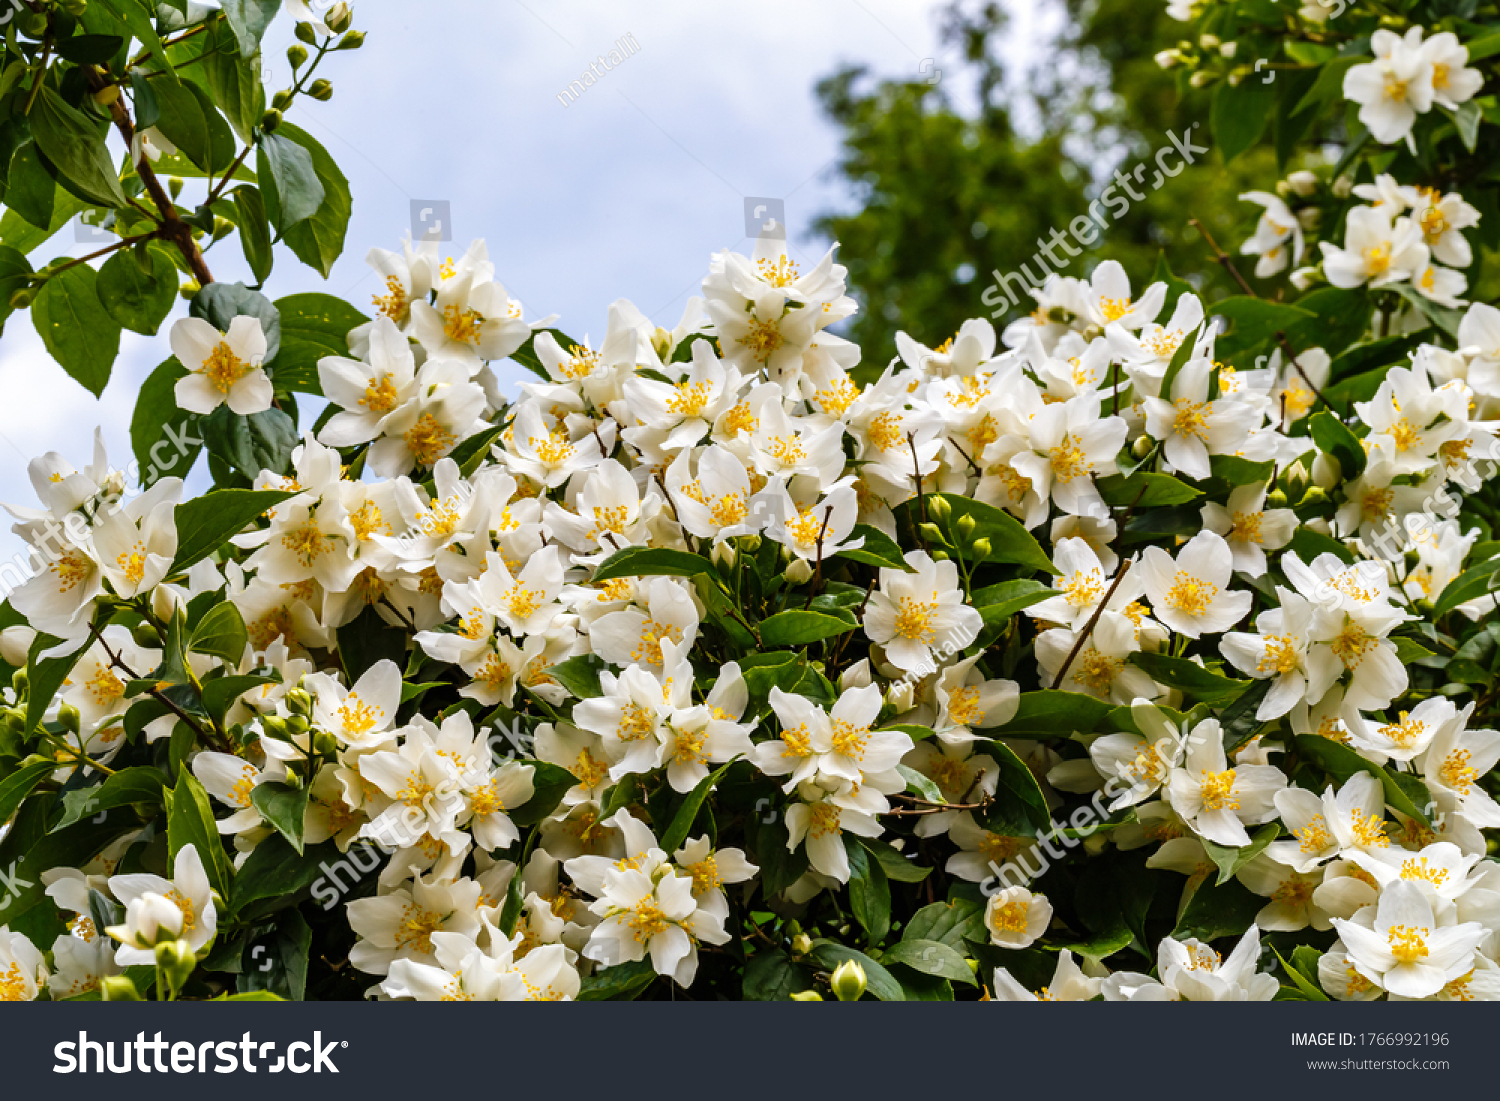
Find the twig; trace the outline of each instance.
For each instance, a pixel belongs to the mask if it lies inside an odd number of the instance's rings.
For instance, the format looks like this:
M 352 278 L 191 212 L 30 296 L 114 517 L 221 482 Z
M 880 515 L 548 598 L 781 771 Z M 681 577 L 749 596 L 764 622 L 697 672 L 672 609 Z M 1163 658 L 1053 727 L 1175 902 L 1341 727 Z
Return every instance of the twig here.
M 976 475 L 983 476 L 983 472 L 981 468 L 969 454 L 954 440 L 950 437 L 948 441 L 970 465 L 973 469 Z
M 1333 412 L 1333 407 L 1315 386 L 1298 360 L 1284 332 L 1278 330 L 1276 337 L 1280 345 L 1299 374 L 1314 395 L 1324 406 Z M 1284 404 L 1285 396 L 1283 392 L 1283 419 L 1284 417 Z
M 1230 257 L 1220 248 L 1207 229 L 1197 218 L 1189 219 L 1189 224 L 1198 229 L 1214 253 L 1216 259 L 1235 280 L 1248 296 L 1259 297 L 1234 266 Z
M 1133 562 L 1134 558 L 1123 561 L 1117 574 L 1108 590 L 1094 611 L 1055 678 L 1051 688 L 1056 691 L 1062 683 L 1071 665 L 1094 629 L 1103 612 L 1114 595 Z
M 198 722 L 157 688 L 153 686 L 149 691 L 149 695 L 165 706 L 192 729 L 198 736 L 215 747 L 228 751 L 227 743 L 221 743 L 216 739 L 206 734 Z M 133 681 L 144 679 L 127 665 L 110 647 L 95 624 L 90 623 L 90 631 L 93 637 L 104 650 L 112 665 L 128 675 Z

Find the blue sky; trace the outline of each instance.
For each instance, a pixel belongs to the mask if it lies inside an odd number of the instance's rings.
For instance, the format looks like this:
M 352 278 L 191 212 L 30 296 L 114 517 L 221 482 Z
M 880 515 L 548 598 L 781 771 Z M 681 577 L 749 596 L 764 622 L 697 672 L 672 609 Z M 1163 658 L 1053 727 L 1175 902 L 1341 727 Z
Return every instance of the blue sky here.
M 485 236 L 499 277 L 532 315 L 557 313 L 560 327 L 575 335 L 602 334 L 607 305 L 622 295 L 670 328 L 701 281 L 712 251 L 747 246 L 744 207 L 749 196 L 783 199 L 792 244 L 809 257 L 825 249 L 805 228 L 817 213 L 850 205 L 847 191 L 830 175 L 838 134 L 819 114 L 812 86 L 844 62 L 866 63 L 879 75 L 906 78 L 943 72 L 932 0 L 425 0 L 421 3 L 355 3 L 355 25 L 368 33 L 363 50 L 330 57 L 321 70 L 336 86 L 330 103 L 300 102 L 288 116 L 324 143 L 350 178 L 355 208 L 344 255 L 327 281 L 282 250 L 266 289 L 275 297 L 312 289 L 334 294 L 367 311 L 379 283 L 363 262 L 370 246 L 394 248 L 411 223 L 413 203 L 448 202 L 457 252 L 473 237 Z M 24 466 L 32 456 L 55 449 L 80 465 L 89 458 L 93 428 L 101 424 L 113 465 L 129 462 L 129 420 L 141 382 L 169 353 L 165 326 L 155 338 L 126 333 L 110 384 L 98 401 L 51 362 L 25 315 L 15 315 L 0 338 L 0 374 L 8 400 L 0 404 L 0 501 L 34 503 Z M 627 34 L 640 48 L 565 107 L 557 95 Z M 293 41 L 291 21 L 282 16 L 267 35 L 265 52 L 275 88 L 291 82 L 283 49 Z M 250 281 L 234 238 L 207 256 L 216 279 Z M 1020 2 L 1010 44 L 1018 55 L 1036 35 L 1035 4 Z M 61 252 L 83 253 L 67 229 L 31 258 L 37 264 Z M 9 558 L 22 548 L 7 527 L 0 537 L 0 557 Z

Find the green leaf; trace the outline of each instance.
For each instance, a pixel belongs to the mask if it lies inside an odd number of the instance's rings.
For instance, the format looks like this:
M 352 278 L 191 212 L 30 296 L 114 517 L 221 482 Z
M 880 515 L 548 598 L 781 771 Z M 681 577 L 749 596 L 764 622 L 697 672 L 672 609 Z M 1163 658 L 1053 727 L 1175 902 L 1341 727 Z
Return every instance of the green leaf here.
M 1483 116 L 1478 103 L 1470 99 L 1451 113 L 1461 140 L 1468 152 L 1472 154 L 1477 151 L 1478 135 Z
M 1410 638 L 1402 637 L 1395 637 L 1390 640 L 1395 644 L 1398 660 L 1404 665 L 1410 665 L 1424 658 L 1434 657 L 1435 653 Z
M 881 864 L 851 835 L 845 834 L 843 839 L 849 866 L 848 884 L 850 907 L 856 919 L 865 932 L 868 944 L 876 944 L 883 938 L 890 928 L 891 895 L 889 883 Z
M 991 551 L 985 561 L 1016 564 L 1028 569 L 1053 574 L 1058 573 L 1041 545 L 1019 521 L 999 508 L 955 494 L 928 495 L 928 500 L 940 495 L 950 507 L 949 530 L 965 516 L 971 517 L 975 524 L 968 545 L 981 539 L 989 539 Z M 914 498 L 901 506 L 912 519 L 919 515 L 918 502 Z
M 859 842 L 876 860 L 881 866 L 887 878 L 894 881 L 912 883 L 924 881 L 931 873 L 933 869 L 920 866 L 886 842 L 869 838 L 858 838 Z
M 404 664 L 406 655 L 406 636 L 404 631 L 385 622 L 374 606 L 367 606 L 355 619 L 337 630 L 336 635 L 338 654 L 349 683 L 353 684 L 370 668 L 383 660 L 390 660 L 400 667 Z
M 261 161 L 258 176 L 263 181 L 267 180 L 267 171 L 277 199 L 274 216 L 277 228 L 284 233 L 296 224 L 313 216 L 325 201 L 325 191 L 318 177 L 310 151 L 302 145 L 279 133 L 263 135 L 259 145 Z
M 247 692 L 267 684 L 279 683 L 276 677 L 250 674 L 211 677 L 203 681 L 201 696 L 202 711 L 216 722 L 222 722 L 228 710 Z
M 695 576 L 712 568 L 708 559 L 688 552 L 669 549 L 632 546 L 616 552 L 602 563 L 591 578 L 591 583 L 599 584 L 607 580 L 624 577 L 675 576 Z
M 733 763 L 732 761 L 721 766 L 697 784 L 684 800 L 661 839 L 662 850 L 670 854 L 676 852 L 686 842 L 706 798 Z
M 1381 781 L 1387 803 L 1402 813 L 1425 824 L 1431 824 L 1424 809 L 1428 799 L 1415 800 L 1391 772 L 1365 759 L 1353 750 L 1330 739 L 1311 734 L 1295 735 L 1295 747 L 1300 754 L 1319 765 L 1341 784 L 1358 772 L 1367 772 Z
M 23 765 L 0 781 L 0 821 L 8 822 L 11 816 L 25 799 L 38 784 L 57 768 L 57 761 L 47 758 Z
M 152 89 L 160 113 L 155 127 L 194 164 L 206 170 L 211 167 L 211 151 L 208 122 L 202 106 L 187 84 L 158 80 L 153 83 Z M 142 84 L 145 78 L 137 78 Z
M 83 867 L 125 831 L 139 829 L 139 820 L 134 814 L 111 813 L 103 823 L 85 820 L 47 834 L 35 841 L 19 859 L 9 860 L 0 865 L 8 871 L 9 883 L 18 888 L 0 893 L 0 927 L 6 926 L 46 898 L 41 873 L 60 867 Z
M 67 678 L 83 649 L 82 643 L 72 654 L 47 658 L 41 658 L 42 653 L 57 646 L 61 640 L 39 633 L 32 643 L 28 657 L 27 671 L 29 687 L 26 715 L 25 734 L 29 736 L 42 720 L 45 711 Z
M 1358 437 L 1340 420 L 1330 412 L 1324 410 L 1313 414 L 1309 419 L 1310 434 L 1320 450 L 1336 459 L 1340 465 L 1342 477 L 1347 481 L 1353 481 L 1364 472 L 1366 457 Z
M 305 815 L 309 798 L 309 788 L 294 788 L 277 782 L 266 782 L 255 786 L 251 792 L 251 802 L 261 814 L 288 842 L 299 855 L 303 852 L 303 832 Z
M 1265 904 L 1265 899 L 1248 891 L 1238 880 L 1232 879 L 1220 885 L 1204 882 L 1191 897 L 1178 920 L 1177 926 L 1172 935 L 1177 938 L 1195 937 L 1204 941 L 1210 941 L 1223 937 L 1239 937 L 1247 930 Z
M 294 391 L 321 394 L 317 365 L 319 360 L 329 356 L 346 357 L 350 355 L 346 336 L 352 330 L 370 320 L 341 299 L 321 293 L 304 293 L 278 299 L 275 304 L 281 316 L 282 348 L 273 366 L 276 386 Z M 452 453 L 456 463 L 463 464 L 463 458 L 458 454 L 462 444 Z
M 100 205 L 115 208 L 126 206 L 126 199 L 105 143 L 105 124 L 93 121 L 68 104 L 50 84 L 44 81 L 30 116 L 33 137 L 39 149 L 81 196 Z
M 10 301 L 15 292 L 28 286 L 32 268 L 24 255 L 15 249 L 7 246 L 0 245 L 0 328 L 13 311 Z
M 824 969 L 831 972 L 841 963 L 851 960 L 859 964 L 866 974 L 868 992 L 883 1001 L 904 1001 L 905 997 L 901 986 L 884 966 L 860 951 L 828 940 L 815 941 L 810 954 L 811 958 Z
M 36 228 L 45 228 L 51 223 L 55 198 L 59 191 L 57 184 L 44 165 L 34 142 L 27 141 L 13 154 L 9 167 L 9 174 L 4 195 L 5 205 Z
M 1273 682 L 1269 678 L 1253 682 L 1244 692 L 1220 713 L 1220 721 L 1226 753 L 1231 753 L 1252 738 L 1263 724 L 1256 716 L 1259 706 L 1269 691 Z
M 1128 925 L 1122 925 L 1108 932 L 1097 934 L 1089 939 L 1059 946 L 1062 948 L 1093 960 L 1099 961 L 1109 957 L 1129 946 L 1134 939 L 1134 934 Z
M 301 260 L 327 277 L 334 262 L 342 252 L 345 236 L 352 210 L 352 200 L 347 179 L 324 148 L 307 134 L 288 122 L 283 122 L 271 137 L 289 139 L 310 152 L 318 181 L 323 190 L 321 201 L 310 218 L 286 220 L 278 182 L 269 171 L 258 174 L 270 221 L 283 230 L 283 240 Z M 308 196 L 302 195 L 295 209 L 305 206 Z
M 1500 583 L 1494 576 L 1500 569 L 1500 555 L 1469 568 L 1446 585 L 1434 606 L 1433 619 L 1438 619 L 1461 604 L 1491 594 Z
M 634 1000 L 655 980 L 656 975 L 650 959 L 623 963 L 597 971 L 583 980 L 577 1001 Z
M 1006 743 L 996 740 L 982 743 L 999 768 L 999 787 L 996 794 L 998 800 L 1007 791 L 1019 805 L 1018 809 L 1032 826 L 1038 829 L 1047 829 L 1051 823 L 1051 816 L 1045 797 L 1035 776 L 1030 769 Z M 1062 730 L 1054 729 L 1053 734 L 1058 735 Z M 1033 694 L 1022 694 L 1022 700 Z M 1013 809 L 1002 805 L 1001 810 Z M 1100 703 L 1108 712 L 1108 705 Z
M 1026 731 L 1043 732 L 1055 736 L 1064 736 L 1069 732 L 1090 733 L 1112 709 L 1110 704 L 1088 695 L 1057 690 L 1046 689 L 1033 692 L 1025 692 L 1020 695 L 1017 712 L 1001 729 L 1008 734 Z
M 869 525 L 859 524 L 852 529 L 850 538 L 863 537 L 865 543 L 858 549 L 841 551 L 831 557 L 845 558 L 868 565 L 896 569 L 909 572 L 900 545 L 882 531 Z
M 533 795 L 526 803 L 510 812 L 510 818 L 519 828 L 533 826 L 550 816 L 560 803 L 567 791 L 578 784 L 577 778 L 567 770 L 551 763 L 539 762 L 529 762 L 533 768 Z
M 245 648 L 248 642 L 248 633 L 241 614 L 236 605 L 227 600 L 214 606 L 203 618 L 193 630 L 187 645 L 188 652 L 207 654 L 217 656 L 232 664 L 238 663 L 244 655 Z
M 175 382 L 188 373 L 173 356 L 155 368 L 142 386 L 132 415 L 131 428 L 132 449 L 141 470 L 140 485 L 146 489 L 164 476 L 186 477 L 202 450 L 202 440 L 196 435 L 197 415 L 181 411 L 175 400 Z
M 222 405 L 198 422 L 198 429 L 210 453 L 251 479 L 257 478 L 264 469 L 281 474 L 289 469 L 293 450 L 301 443 L 293 419 L 281 409 L 271 408 L 246 416 L 233 413 L 227 405 Z
M 281 8 L 280 0 L 224 0 L 221 6 L 225 17 L 239 45 L 240 53 L 244 58 L 259 53 L 261 38 Z
M 792 609 L 773 615 L 760 623 L 759 630 L 762 641 L 767 647 L 795 647 L 845 634 L 855 629 L 858 625 L 851 614 L 836 615 L 823 612 Z
M 1106 504 L 1117 507 L 1129 507 L 1133 505 L 1139 510 L 1185 504 L 1202 496 L 1201 492 L 1171 475 L 1155 473 L 1138 472 L 1126 478 L 1114 474 L 1097 480 L 1099 492 Z
M 904 939 L 883 953 L 883 960 L 887 963 L 899 963 L 926 974 L 977 987 L 976 978 L 961 954 L 951 946 L 934 940 Z
M 241 963 L 240 990 L 234 1000 L 248 1000 L 258 992 L 280 999 L 299 1001 L 304 999 L 313 932 L 298 910 L 292 909 L 275 922 L 268 936 L 246 943 Z
M 120 770 L 105 778 L 102 784 L 92 787 L 73 790 L 64 794 L 63 803 L 66 812 L 55 828 L 60 829 L 113 808 L 135 804 L 164 805 L 165 779 L 163 773 L 155 767 L 137 766 Z
M 1231 327 L 1216 340 L 1216 349 L 1221 356 L 1240 355 L 1275 339 L 1276 332 L 1289 332 L 1296 323 L 1315 320 L 1315 315 L 1305 308 L 1246 296 L 1234 296 L 1215 303 L 1208 307 L 1206 313 L 1224 318 Z
M 1330 999 L 1313 979 L 1309 977 L 1298 968 L 1287 962 L 1280 952 L 1273 949 L 1283 968 L 1298 990 L 1310 1000 L 1317 1001 L 1329 1001 Z M 1297 952 L 1301 952 L 1309 946 L 1299 946 Z
M 1222 81 L 1214 91 L 1211 108 L 1211 121 L 1213 136 L 1226 165 L 1236 157 L 1259 141 L 1273 112 L 1276 95 L 1275 85 L 1256 78 L 1242 80 L 1237 85 Z
M 605 667 L 601 659 L 591 653 L 572 657 L 548 668 L 546 672 L 564 688 L 580 700 L 602 696 L 599 674 Z
M 1343 81 L 1346 71 L 1356 64 L 1369 61 L 1367 56 L 1352 55 L 1336 58 L 1323 65 L 1317 81 L 1293 110 L 1294 115 L 1341 100 L 1343 96 Z
M 1241 847 L 1222 846 L 1203 838 L 1202 845 L 1219 870 L 1217 884 L 1222 885 L 1228 881 L 1247 863 L 1262 852 L 1280 833 L 1279 825 L 1272 823 L 1256 831 L 1252 836 L 1249 844 Z
M 233 489 L 220 489 L 186 502 L 175 509 L 175 520 L 178 536 L 178 551 L 172 566 L 172 572 L 183 570 L 215 552 L 232 536 L 293 494 L 284 491 Z
M 790 995 L 813 988 L 812 974 L 803 966 L 795 962 L 781 949 L 772 947 L 761 950 L 747 961 L 744 971 L 742 994 L 746 1001 L 790 1001 Z
M 898 772 L 906 782 L 906 790 L 930 802 L 939 804 L 947 802 L 940 790 L 935 783 L 923 774 L 908 766 L 898 763 L 896 767 Z
M 177 854 L 186 846 L 191 845 L 197 849 L 211 886 L 223 900 L 229 899 L 232 873 L 216 825 L 205 790 L 190 769 L 182 768 L 173 793 L 167 824 L 169 863 L 174 865 Z
M 202 73 L 214 100 L 222 110 L 242 142 L 251 143 L 265 110 L 265 94 L 262 82 L 261 61 L 259 55 L 246 57 L 229 47 L 234 47 L 232 24 L 215 23 L 210 29 L 205 41 L 202 57 Z
M 13 249 L 23 256 L 29 254 L 56 234 L 88 205 L 69 192 L 59 189 L 54 197 L 51 220 L 45 228 L 37 228 L 15 211 L 7 209 L 0 218 L 0 245 Z
M 121 327 L 105 309 L 96 291 L 96 272 L 86 264 L 79 264 L 52 276 L 37 295 L 32 307 L 32 321 L 48 351 L 67 373 L 97 397 L 101 396 L 119 350 Z
M 287 908 L 295 903 L 300 893 L 328 874 L 323 865 L 336 865 L 345 859 L 333 840 L 309 848 L 301 855 L 278 833 L 270 835 L 255 848 L 234 876 L 231 912 L 242 917 L 249 915 L 257 916 Z M 352 867 L 344 880 L 359 878 Z M 321 904 L 325 900 L 315 891 L 314 895 Z M 336 892 L 330 887 L 335 899 L 341 891 Z
M 965 938 L 981 942 L 989 939 L 983 923 L 984 906 L 975 900 L 959 896 L 946 901 L 929 904 L 916 912 L 907 924 L 902 934 L 902 940 L 933 941 L 962 950 Z
M 258 283 L 263 283 L 271 272 L 274 260 L 270 230 L 262 196 L 258 189 L 249 185 L 242 185 L 231 192 L 231 197 L 235 207 L 241 245 L 247 263 L 250 267 Z M 282 351 L 285 352 L 285 332 Z
M 171 260 L 158 249 L 151 248 L 146 251 L 153 270 L 148 275 L 128 249 L 117 252 L 102 265 L 97 274 L 96 293 L 105 311 L 122 327 L 143 335 L 154 335 L 176 302 L 179 282 L 177 269 Z
M 1130 656 L 1131 662 L 1141 668 L 1160 684 L 1186 692 L 1199 699 L 1213 701 L 1246 689 L 1251 682 L 1221 675 L 1185 658 L 1176 658 L 1165 654 L 1137 651 Z

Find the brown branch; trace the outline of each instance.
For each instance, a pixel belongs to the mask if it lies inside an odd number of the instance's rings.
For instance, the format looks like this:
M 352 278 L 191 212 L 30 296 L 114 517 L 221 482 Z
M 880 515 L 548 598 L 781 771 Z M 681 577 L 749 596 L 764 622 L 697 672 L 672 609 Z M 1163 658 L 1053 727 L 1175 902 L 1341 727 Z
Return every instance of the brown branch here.
M 1232 260 L 1220 247 L 1203 224 L 1197 218 L 1189 219 L 1189 224 L 1198 229 L 1214 253 L 1216 259 L 1235 280 L 1248 296 L 1259 297 L 1234 266 Z
M 1278 330 L 1276 337 L 1281 347 L 1285 352 L 1292 364 L 1315 397 L 1330 411 L 1334 411 L 1332 406 L 1316 387 L 1298 360 L 1284 332 Z M 1285 415 L 1284 410 L 1285 394 L 1283 392 L 1283 424 Z
M 214 281 L 197 243 L 192 236 L 192 228 L 179 217 L 175 204 L 155 173 L 143 149 L 136 168 L 146 191 L 162 216 L 157 236 L 176 244 L 200 286 L 206 286 Z M 128 148 L 133 148 L 136 130 L 121 96 L 110 105 L 112 119 Z M 83 69 L 93 91 L 101 90 L 107 84 L 97 68 L 90 66 Z
M 1056 676 L 1051 688 L 1056 691 L 1062 683 L 1071 665 L 1094 629 L 1103 612 L 1119 587 L 1134 560 L 1129 559 L 1122 562 L 1119 570 L 1110 587 L 1096 608 Z

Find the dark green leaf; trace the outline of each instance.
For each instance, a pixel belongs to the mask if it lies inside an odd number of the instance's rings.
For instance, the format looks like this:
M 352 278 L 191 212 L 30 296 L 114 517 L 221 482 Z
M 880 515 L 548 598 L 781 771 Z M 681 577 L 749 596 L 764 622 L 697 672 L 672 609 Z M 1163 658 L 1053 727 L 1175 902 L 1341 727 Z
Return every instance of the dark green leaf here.
M 605 664 L 594 654 L 575 656 L 548 668 L 546 673 L 577 698 L 584 699 L 594 698 L 602 695 L 599 675 Z
M 236 38 L 242 56 L 249 57 L 258 53 L 263 35 L 281 9 L 280 0 L 224 0 L 221 6 L 225 17 Z
M 712 569 L 708 559 L 688 552 L 669 549 L 632 546 L 616 552 L 603 562 L 595 572 L 591 580 L 595 584 L 619 577 L 643 577 L 663 575 L 678 576 L 694 576 Z
M 291 140 L 310 152 L 318 181 L 323 190 L 321 201 L 310 218 L 288 220 L 284 214 L 278 179 L 273 179 L 269 172 L 258 174 L 270 222 L 283 230 L 283 240 L 301 260 L 327 277 L 334 262 L 342 252 L 352 208 L 352 201 L 347 179 L 324 148 L 308 135 L 290 123 L 284 121 L 272 137 Z M 304 206 L 309 196 L 301 195 L 297 208 Z
M 264 469 L 281 474 L 289 470 L 292 452 L 301 442 L 291 417 L 280 409 L 271 408 L 245 416 L 233 413 L 227 405 L 222 405 L 198 421 L 198 429 L 211 455 L 230 465 L 248 478 L 255 479 Z
M 851 532 L 851 538 L 861 537 L 865 540 L 863 546 L 855 550 L 842 550 L 832 557 L 846 558 L 869 565 L 909 571 L 899 544 L 879 529 L 866 525 L 856 525 Z
M 121 207 L 126 206 L 126 199 L 110 156 L 105 145 L 105 123 L 93 121 L 68 104 L 50 84 L 44 81 L 30 116 L 33 136 L 38 148 L 83 197 L 102 206 Z
M 291 496 L 289 492 L 266 490 L 222 489 L 186 502 L 175 509 L 175 519 L 178 536 L 178 551 L 172 567 L 173 571 L 183 570 L 218 550 L 227 540 L 277 504 Z
M 138 766 L 120 770 L 105 778 L 101 785 L 69 791 L 62 800 L 66 812 L 55 828 L 60 829 L 113 808 L 135 804 L 163 805 L 165 782 L 164 774 L 154 767 Z
M 688 839 L 699 812 L 708 795 L 734 762 L 730 762 L 721 766 L 697 784 L 684 800 L 661 839 L 662 850 L 670 854 L 677 851 Z
M 226 600 L 212 608 L 194 628 L 187 646 L 188 652 L 208 654 L 220 657 L 232 664 L 238 663 L 243 656 L 249 637 L 240 611 L 234 604 Z
M 901 986 L 885 967 L 867 955 L 855 949 L 827 940 L 815 941 L 811 954 L 812 959 L 827 971 L 832 972 L 840 963 L 851 960 L 859 964 L 866 974 L 868 993 L 883 1001 L 904 1001 L 905 997 Z
M 32 320 L 48 351 L 67 373 L 97 397 L 101 396 L 119 350 L 121 327 L 105 309 L 96 291 L 96 272 L 86 264 L 80 264 L 52 276 L 41 289 L 32 306 Z
M 857 624 L 850 613 L 835 615 L 822 612 L 791 609 L 771 616 L 758 626 L 763 644 L 772 647 L 794 647 L 845 634 L 855 629 Z
M 1280 834 L 1280 828 L 1275 822 L 1262 827 L 1253 834 L 1249 844 L 1241 847 L 1231 847 L 1219 845 L 1206 839 L 1202 840 L 1203 847 L 1219 870 L 1216 884 L 1221 885 L 1227 882 L 1247 863 L 1262 852 Z
M 1218 700 L 1233 693 L 1242 691 L 1250 685 L 1248 681 L 1227 677 L 1212 671 L 1186 658 L 1175 658 L 1165 654 L 1137 651 L 1130 656 L 1131 662 L 1141 668 L 1160 684 L 1186 692 L 1200 700 Z
M 167 825 L 169 859 L 173 864 L 179 851 L 189 845 L 196 848 L 212 888 L 224 899 L 230 898 L 231 869 L 220 838 L 206 792 L 191 770 L 184 768 L 179 774 L 173 797 Z
M 261 194 L 257 188 L 249 185 L 242 185 L 231 192 L 243 253 L 257 281 L 263 283 L 270 274 L 274 261 L 270 229 Z M 285 352 L 285 334 L 282 352 Z
M 746 1001 L 786 1001 L 793 994 L 809 989 L 813 986 L 812 976 L 806 968 L 795 962 L 781 948 L 764 948 L 748 960 L 745 966 L 742 993 Z
M 934 940 L 904 939 L 882 954 L 885 963 L 901 963 L 922 973 L 973 986 L 978 985 L 975 976 L 960 953 L 951 946 Z
M 177 267 L 159 249 L 148 249 L 152 270 L 148 275 L 129 251 L 120 251 L 111 256 L 98 270 L 96 292 L 103 308 L 120 326 L 144 335 L 154 335 L 171 310 L 177 298 L 179 281 Z
M 881 864 L 851 835 L 844 834 L 844 843 L 849 865 L 849 879 L 848 883 L 850 907 L 857 921 L 865 931 L 867 942 L 873 944 L 878 943 L 890 929 L 891 894 L 889 883 Z
M 304 999 L 313 932 L 298 910 L 292 909 L 278 919 L 267 935 L 246 944 L 241 964 L 241 971 L 239 1000 L 248 1000 L 247 996 L 256 992 L 263 992 L 281 999 L 300 1001 Z
M 299 855 L 303 852 L 303 827 L 309 796 L 309 788 L 294 788 L 277 782 L 266 782 L 255 786 L 251 792 L 251 802 L 261 814 L 288 842 Z

